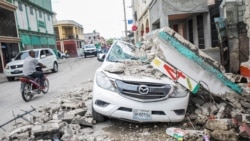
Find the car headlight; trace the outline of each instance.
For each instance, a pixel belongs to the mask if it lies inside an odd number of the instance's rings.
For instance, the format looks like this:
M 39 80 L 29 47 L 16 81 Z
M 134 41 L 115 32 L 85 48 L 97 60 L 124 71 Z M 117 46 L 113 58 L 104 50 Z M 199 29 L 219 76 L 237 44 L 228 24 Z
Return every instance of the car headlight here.
M 96 73 L 96 82 L 99 87 L 112 91 L 116 91 L 116 88 L 114 82 L 107 77 L 103 72 L 99 71 L 97 72 Z
M 170 94 L 169 98 L 176 98 L 181 97 L 185 97 L 189 92 L 180 86 L 175 86 L 174 91 Z

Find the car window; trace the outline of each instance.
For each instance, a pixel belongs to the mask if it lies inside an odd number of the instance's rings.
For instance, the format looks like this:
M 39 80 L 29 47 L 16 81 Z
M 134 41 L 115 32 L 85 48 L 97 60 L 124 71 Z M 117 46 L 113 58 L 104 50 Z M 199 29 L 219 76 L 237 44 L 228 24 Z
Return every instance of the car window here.
M 20 53 L 19 53 L 15 59 L 16 60 L 23 60 L 30 55 L 29 54 L 28 52 L 22 52 Z
M 27 57 L 29 56 L 29 52 L 27 51 L 23 52 L 21 52 L 16 56 L 15 60 L 23 60 Z M 35 58 L 39 57 L 38 56 L 38 51 L 35 51 Z
M 123 61 L 129 59 L 134 59 L 136 58 L 134 52 L 133 54 L 134 47 L 131 46 L 127 44 L 120 43 L 116 42 L 118 43 L 115 43 L 113 47 L 112 47 L 109 55 L 108 58 L 109 61 L 115 61 L 113 62 L 119 61 Z
M 44 50 L 41 50 L 40 58 L 42 55 L 46 55 Z
M 47 56 L 51 56 L 52 54 L 53 53 L 49 50 L 45 50 L 46 57 Z

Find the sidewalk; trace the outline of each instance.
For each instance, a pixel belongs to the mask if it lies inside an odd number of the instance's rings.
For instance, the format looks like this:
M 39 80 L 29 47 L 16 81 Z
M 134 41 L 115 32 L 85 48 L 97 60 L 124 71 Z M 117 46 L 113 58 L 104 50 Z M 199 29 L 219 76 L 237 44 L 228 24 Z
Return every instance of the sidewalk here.
M 6 77 L 3 73 L 0 73 L 0 83 L 7 82 L 8 81 Z

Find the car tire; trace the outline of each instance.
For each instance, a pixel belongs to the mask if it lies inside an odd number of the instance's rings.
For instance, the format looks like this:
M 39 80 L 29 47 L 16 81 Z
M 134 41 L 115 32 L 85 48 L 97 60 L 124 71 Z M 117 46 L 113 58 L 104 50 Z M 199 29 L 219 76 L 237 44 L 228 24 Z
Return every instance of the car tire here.
M 15 79 L 15 77 L 7 77 L 7 80 L 10 81 L 14 81 Z
M 55 62 L 53 65 L 52 73 L 53 71 L 53 73 L 58 72 L 58 64 Z
M 102 122 L 106 121 L 107 118 L 104 116 L 98 113 L 94 110 L 93 105 L 92 107 L 92 115 L 94 120 L 96 120 L 96 122 Z

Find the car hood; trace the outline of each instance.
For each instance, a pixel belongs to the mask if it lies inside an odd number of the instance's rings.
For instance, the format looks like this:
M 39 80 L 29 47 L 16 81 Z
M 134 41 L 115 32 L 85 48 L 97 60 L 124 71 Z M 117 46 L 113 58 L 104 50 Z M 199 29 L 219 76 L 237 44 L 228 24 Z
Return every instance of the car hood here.
M 158 79 L 152 75 L 150 78 L 150 76 L 134 75 L 125 75 L 125 74 L 121 72 L 123 71 L 116 68 L 119 68 L 120 63 L 108 62 L 106 62 L 102 64 L 102 66 L 96 71 L 101 71 L 106 74 L 109 78 L 117 79 L 125 81 L 138 82 L 147 82 L 152 83 L 167 84 L 176 85 L 173 81 L 166 77 L 162 77 L 159 79 Z M 112 65 L 114 66 L 114 70 L 111 72 L 106 70 L 107 66 L 109 69 Z
M 10 62 L 6 65 L 12 66 L 13 65 L 19 65 L 24 63 L 24 60 L 14 60 Z

